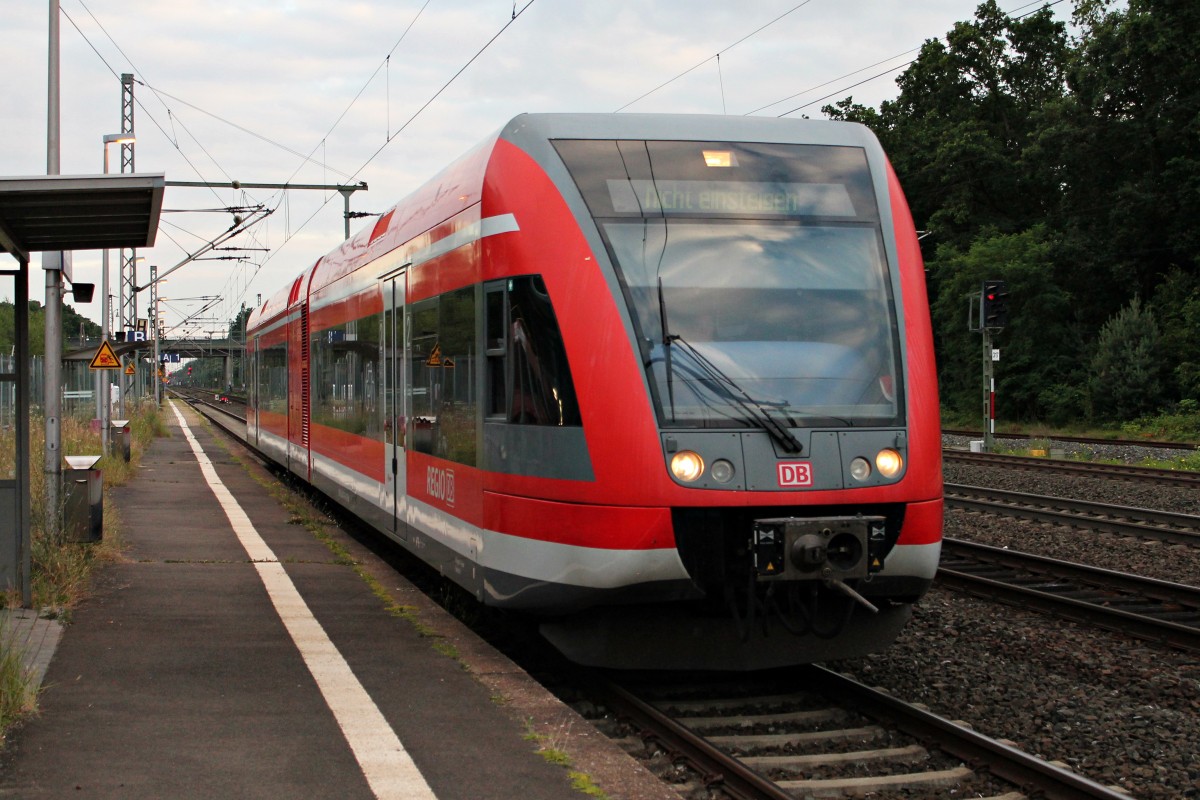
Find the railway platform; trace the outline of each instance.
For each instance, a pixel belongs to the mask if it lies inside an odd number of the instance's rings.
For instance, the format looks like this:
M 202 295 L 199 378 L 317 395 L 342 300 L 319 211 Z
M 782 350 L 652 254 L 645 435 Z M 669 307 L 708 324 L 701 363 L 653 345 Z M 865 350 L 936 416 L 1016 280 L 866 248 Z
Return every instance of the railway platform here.
M 583 796 L 572 780 L 595 784 L 610 798 L 674 798 L 678 796 L 497 652 L 487 646 L 351 537 L 328 525 L 325 531 L 336 547 L 314 534 L 306 515 L 280 503 L 271 473 L 230 446 L 184 402 L 164 403 L 170 436 L 157 439 L 144 455 L 138 478 L 112 491 L 126 544 L 122 559 L 99 569 L 93 592 L 72 615 L 46 668 L 38 714 L 10 735 L 0 756 L 0 798 L 339 798 L 576 800 Z M 538 753 L 550 749 L 570 760 L 569 769 Z

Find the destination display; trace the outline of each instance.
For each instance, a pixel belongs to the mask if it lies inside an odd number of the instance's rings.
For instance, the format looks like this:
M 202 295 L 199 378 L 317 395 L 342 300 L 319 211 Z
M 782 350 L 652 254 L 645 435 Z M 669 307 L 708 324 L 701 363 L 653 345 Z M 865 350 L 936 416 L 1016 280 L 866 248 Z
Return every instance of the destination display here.
M 608 179 L 607 184 L 614 212 L 639 214 L 658 213 L 665 215 L 715 214 L 737 216 L 837 217 L 856 217 L 854 206 L 845 186 L 841 184 L 680 180 Z

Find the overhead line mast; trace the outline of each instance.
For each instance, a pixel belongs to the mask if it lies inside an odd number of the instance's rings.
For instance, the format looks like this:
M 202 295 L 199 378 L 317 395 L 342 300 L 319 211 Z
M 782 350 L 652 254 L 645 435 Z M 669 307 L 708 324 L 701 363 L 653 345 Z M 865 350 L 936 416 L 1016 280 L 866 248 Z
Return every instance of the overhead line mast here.
M 193 181 L 167 181 L 165 186 L 204 188 L 263 189 L 339 191 L 344 199 L 345 238 L 350 239 L 350 219 L 365 215 L 361 212 L 351 213 L 350 208 L 350 196 L 356 191 L 365 191 L 369 188 L 364 180 L 354 184 L 336 184 L 332 185 L 320 184 L 270 183 L 243 182 L 239 181 L 223 182 Z

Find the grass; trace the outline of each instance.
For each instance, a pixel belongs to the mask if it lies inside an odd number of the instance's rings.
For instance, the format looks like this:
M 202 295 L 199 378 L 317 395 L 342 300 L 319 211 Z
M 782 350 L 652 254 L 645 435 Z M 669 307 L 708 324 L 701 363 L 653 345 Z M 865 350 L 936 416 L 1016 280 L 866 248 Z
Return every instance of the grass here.
M 1049 439 L 1056 435 L 1077 436 L 1091 438 L 1135 441 L 1140 439 L 1200 444 L 1200 404 L 1193 400 L 1183 400 L 1175 409 L 1125 422 L 1099 423 L 1083 421 L 1079 424 L 1055 428 L 1036 422 L 1008 422 L 1002 419 L 997 421 L 998 432 L 1022 434 L 1041 439 Z M 978 416 L 967 417 L 942 411 L 942 428 L 979 430 L 982 423 Z
M 534 731 L 532 720 L 526 720 L 526 732 L 523 736 L 523 740 L 536 744 L 538 748 L 536 753 L 549 763 L 567 768 L 567 775 L 570 780 L 573 789 L 588 797 L 597 798 L 597 800 L 608 800 L 606 793 L 598 786 L 588 774 L 572 769 L 572 762 L 570 756 L 557 746 L 554 737 Z
M 1034 451 L 1041 450 L 1049 453 L 1054 436 L 1076 436 L 1088 438 L 1118 440 L 1136 442 L 1140 440 L 1190 443 L 1200 445 L 1200 404 L 1192 400 L 1184 400 L 1175 410 L 1107 426 L 1077 426 L 1054 430 L 1042 424 L 997 424 L 998 432 L 1027 435 L 1032 438 L 1019 444 L 996 442 L 996 451 L 1027 455 Z M 1200 452 L 1172 458 L 1153 457 L 1142 460 L 1138 466 L 1191 471 L 1200 471 Z M 947 416 L 943 420 L 943 428 L 979 428 L 979 419 L 973 422 Z M 1074 455 L 1074 459 L 1079 460 L 1085 457 Z M 1105 459 L 1085 459 L 1100 461 Z
M 24 669 L 18 652 L 9 647 L 0 647 L 0 740 L 11 727 L 36 709 L 36 694 Z M 8 633 L 7 627 L 0 622 L 0 642 L 7 641 Z
M 44 416 L 34 413 L 30 417 L 30 550 L 32 602 L 44 617 L 69 621 L 71 612 L 87 595 L 91 574 L 96 565 L 119 557 L 121 546 L 119 514 L 105 491 L 103 502 L 103 541 L 92 544 L 68 543 L 64 529 L 54 523 L 47 497 L 46 473 L 43 468 L 45 441 Z M 20 652 L 3 645 L 5 632 L 0 629 L 0 736 L 18 721 L 36 710 L 36 694 L 22 666 Z M 166 427 L 153 403 L 142 406 L 131 418 L 131 461 L 104 456 L 98 464 L 105 490 L 128 482 L 136 473 L 142 453 L 154 437 L 166 435 Z M 61 453 L 68 455 L 100 454 L 102 450 L 100 433 L 91 429 L 90 421 L 64 417 L 60 422 Z M 15 444 L 13 430 L 0 431 L 0 477 L 15 477 Z M 7 608 L 20 606 L 19 592 L 11 591 L 3 599 Z M 65 504 L 65 493 L 60 492 L 59 519 Z

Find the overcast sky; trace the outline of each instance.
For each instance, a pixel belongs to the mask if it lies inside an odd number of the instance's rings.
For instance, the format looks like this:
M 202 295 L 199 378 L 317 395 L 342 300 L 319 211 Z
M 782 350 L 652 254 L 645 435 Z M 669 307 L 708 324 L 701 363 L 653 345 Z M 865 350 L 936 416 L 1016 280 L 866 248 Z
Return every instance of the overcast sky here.
M 392 2 L 291 0 L 212 0 L 176 3 L 159 0 L 61 0 L 61 175 L 101 173 L 104 135 L 121 131 L 121 72 L 135 75 L 136 169 L 186 181 L 332 184 L 365 180 L 370 190 L 352 195 L 352 211 L 382 212 L 516 114 L 524 112 L 667 112 L 779 115 L 813 102 L 793 115 L 820 117 L 820 105 L 849 95 L 869 106 L 895 96 L 895 72 L 852 86 L 911 59 L 923 40 L 943 36 L 956 21 L 972 18 L 977 2 L 964 0 L 747 0 L 738 3 L 681 0 L 534 0 L 396 0 Z M 275 213 L 234 243 L 270 251 L 247 251 L 250 262 L 202 260 L 180 268 L 161 287 L 168 327 L 200 309 L 202 296 L 223 298 L 195 321 L 202 327 L 223 331 L 242 303 L 269 296 L 342 240 L 343 200 L 336 192 L 168 188 L 156 246 L 142 252 L 140 284 L 150 263 L 166 271 L 232 225 L 229 212 L 175 212 L 265 203 Z M 0 37 L 0 175 L 46 174 L 48 1 L 4 0 Z M 100 282 L 100 253 L 75 254 L 76 280 Z M 88 318 L 100 320 L 99 292 L 91 305 L 70 303 Z M 119 144 L 110 149 L 111 171 L 120 171 Z M 31 298 L 43 300 L 42 282 L 31 280 Z M 1010 0 L 1004 11 L 1025 7 L 1025 0 Z M 109 292 L 117 293 L 116 257 Z M 1066 3 L 1054 7 L 1060 17 L 1071 13 Z M 687 75 L 638 99 L 688 69 Z M 352 233 L 371 222 L 352 220 Z

